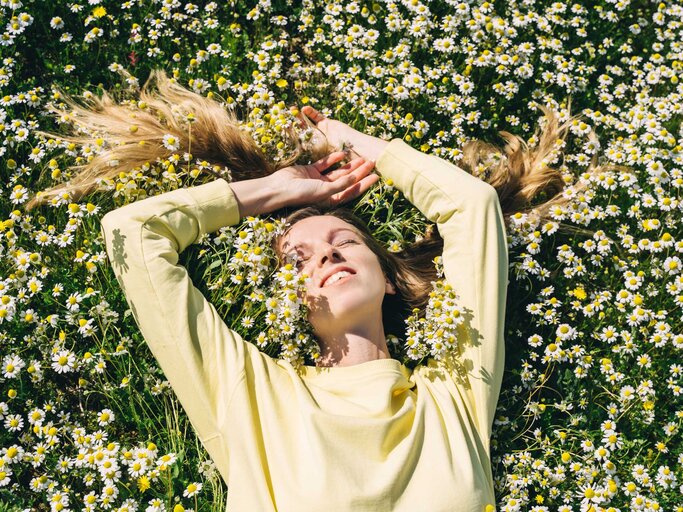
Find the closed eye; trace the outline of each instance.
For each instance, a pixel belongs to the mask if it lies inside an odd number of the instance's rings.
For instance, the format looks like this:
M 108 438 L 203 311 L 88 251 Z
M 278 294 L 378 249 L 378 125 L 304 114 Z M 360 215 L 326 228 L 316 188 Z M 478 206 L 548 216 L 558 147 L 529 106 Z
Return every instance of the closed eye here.
M 308 256 L 304 256 L 300 253 L 291 253 L 290 257 L 295 261 L 295 265 L 298 270 L 301 270 L 305 263 L 309 261 L 310 257 Z M 346 239 L 336 243 L 337 246 L 342 246 L 354 244 L 358 244 L 358 241 L 353 239 Z
M 287 254 L 286 257 L 287 262 L 293 264 L 296 268 L 300 270 L 304 263 L 310 258 L 304 257 L 299 253 L 295 252 L 290 252 L 292 253 Z
M 306 262 L 310 259 L 308 256 L 303 256 L 299 254 L 296 259 L 296 269 L 301 270 Z

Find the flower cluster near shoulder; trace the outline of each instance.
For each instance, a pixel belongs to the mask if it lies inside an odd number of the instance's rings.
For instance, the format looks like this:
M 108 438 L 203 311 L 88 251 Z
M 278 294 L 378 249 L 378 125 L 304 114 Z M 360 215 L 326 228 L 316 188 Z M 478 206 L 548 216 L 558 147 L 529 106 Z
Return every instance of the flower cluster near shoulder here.
M 419 360 L 429 357 L 436 359 L 443 359 L 450 351 L 457 350 L 457 328 L 464 322 L 464 311 L 457 301 L 457 295 L 453 286 L 444 279 L 442 257 L 436 257 L 435 264 L 439 279 L 433 282 L 427 306 L 424 312 L 414 308 L 411 316 L 406 320 L 406 334 L 405 347 L 407 358 Z
M 275 238 L 283 232 L 285 225 L 281 219 L 264 219 L 249 216 L 240 226 L 223 227 L 212 240 L 219 256 L 211 260 L 224 263 L 213 266 L 208 277 L 209 288 L 212 292 L 212 300 L 224 318 L 234 318 L 231 327 L 246 339 L 253 342 L 265 353 L 287 360 L 296 366 L 311 361 L 315 361 L 319 356 L 318 349 L 307 325 L 304 299 L 307 276 L 298 273 L 292 261 L 280 262 L 273 245 Z M 231 311 L 234 306 L 240 311 Z

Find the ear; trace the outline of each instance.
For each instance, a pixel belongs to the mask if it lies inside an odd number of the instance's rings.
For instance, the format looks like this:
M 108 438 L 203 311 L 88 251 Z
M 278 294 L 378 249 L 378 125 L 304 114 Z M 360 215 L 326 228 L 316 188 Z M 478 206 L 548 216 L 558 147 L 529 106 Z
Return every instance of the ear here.
M 396 289 L 394 285 L 390 282 L 388 278 L 385 277 L 385 293 L 388 294 L 392 295 L 396 294 Z

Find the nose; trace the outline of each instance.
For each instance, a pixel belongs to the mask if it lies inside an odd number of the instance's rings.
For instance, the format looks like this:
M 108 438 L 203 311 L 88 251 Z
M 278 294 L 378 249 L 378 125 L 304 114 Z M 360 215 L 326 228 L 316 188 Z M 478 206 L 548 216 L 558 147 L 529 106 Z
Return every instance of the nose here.
M 341 254 L 338 249 L 338 248 L 331 244 L 328 244 L 320 250 L 320 254 L 318 258 L 318 266 L 321 267 L 329 260 L 335 261 L 342 259 Z

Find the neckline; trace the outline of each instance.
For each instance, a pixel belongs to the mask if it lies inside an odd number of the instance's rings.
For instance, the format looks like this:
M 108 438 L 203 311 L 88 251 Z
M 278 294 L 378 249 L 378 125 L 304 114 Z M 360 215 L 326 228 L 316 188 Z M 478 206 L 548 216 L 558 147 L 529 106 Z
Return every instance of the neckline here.
M 301 376 L 307 378 L 312 378 L 329 375 L 342 376 L 345 378 L 351 378 L 357 376 L 362 376 L 380 371 L 388 370 L 397 371 L 404 373 L 409 371 L 400 361 L 392 358 L 385 358 L 372 360 L 357 364 L 348 366 L 338 366 L 324 367 L 305 365 L 301 365 Z

